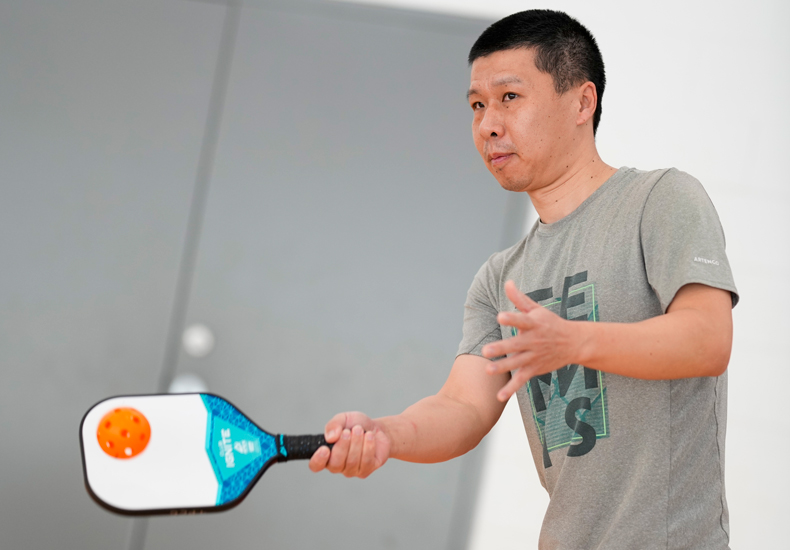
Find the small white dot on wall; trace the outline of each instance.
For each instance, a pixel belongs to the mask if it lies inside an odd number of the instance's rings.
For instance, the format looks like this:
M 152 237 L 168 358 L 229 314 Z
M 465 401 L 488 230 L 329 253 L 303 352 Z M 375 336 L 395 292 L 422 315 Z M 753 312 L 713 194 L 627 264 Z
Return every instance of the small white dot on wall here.
M 191 325 L 185 329 L 182 338 L 182 344 L 185 352 L 190 356 L 196 358 L 202 358 L 210 354 L 214 347 L 215 343 L 215 338 L 212 331 L 204 324 L 197 323 Z

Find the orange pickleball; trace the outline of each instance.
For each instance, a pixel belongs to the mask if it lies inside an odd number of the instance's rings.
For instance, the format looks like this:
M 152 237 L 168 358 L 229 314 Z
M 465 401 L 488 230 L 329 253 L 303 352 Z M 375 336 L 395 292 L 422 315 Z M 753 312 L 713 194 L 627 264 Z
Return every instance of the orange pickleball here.
M 103 451 L 113 458 L 126 459 L 136 456 L 144 451 L 151 437 L 151 430 L 149 422 L 143 414 L 133 408 L 124 407 L 115 409 L 104 415 L 99 424 L 97 431 L 97 439 Z

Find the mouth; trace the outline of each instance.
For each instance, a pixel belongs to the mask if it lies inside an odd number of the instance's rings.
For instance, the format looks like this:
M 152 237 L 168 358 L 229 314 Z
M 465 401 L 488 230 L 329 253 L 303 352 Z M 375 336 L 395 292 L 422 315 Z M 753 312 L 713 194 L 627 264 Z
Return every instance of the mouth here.
M 504 164 L 508 160 L 515 155 L 512 153 L 506 153 L 503 152 L 499 153 L 492 153 L 489 155 L 491 167 L 498 167 Z

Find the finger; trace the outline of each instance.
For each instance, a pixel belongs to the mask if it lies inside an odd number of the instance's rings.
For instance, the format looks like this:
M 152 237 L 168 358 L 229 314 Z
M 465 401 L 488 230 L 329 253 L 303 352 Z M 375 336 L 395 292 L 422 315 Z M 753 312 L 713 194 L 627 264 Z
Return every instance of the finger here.
M 363 447 L 361 464 L 360 465 L 359 477 L 364 479 L 370 475 L 375 470 L 376 464 L 376 431 L 369 431 L 365 433 Z
M 507 296 L 517 309 L 524 312 L 528 312 L 540 306 L 524 294 L 519 291 L 516 285 L 512 280 L 508 280 L 505 284 L 505 291 Z
M 314 472 L 318 472 L 326 468 L 328 460 L 330 456 L 330 449 L 326 446 L 321 446 L 316 451 L 311 458 L 309 462 L 309 468 Z
M 530 314 L 530 312 L 525 313 L 521 312 L 500 312 L 497 316 L 497 321 L 503 325 L 514 327 L 520 330 L 530 330 L 536 327 L 540 324 L 535 317 L 536 316 Z
M 502 357 L 508 354 L 524 352 L 530 349 L 533 339 L 529 333 L 524 333 L 514 337 L 488 344 L 482 348 L 482 353 L 484 357 L 491 359 Z
M 337 473 L 342 472 L 345 468 L 347 458 L 350 444 L 351 434 L 351 430 L 347 429 L 343 429 L 339 439 L 334 445 L 330 456 L 327 468 L 333 473 Z
M 341 413 L 336 415 L 326 424 L 324 433 L 326 441 L 329 443 L 335 443 L 340 437 L 342 431 L 346 426 L 348 413 Z
M 529 351 L 524 351 L 499 360 L 490 362 L 486 367 L 486 372 L 489 374 L 495 374 L 508 372 L 523 368 L 531 368 L 531 364 L 535 358 L 533 352 Z
M 357 425 L 352 428 L 351 433 L 351 437 L 349 450 L 344 470 L 343 472 L 346 477 L 351 477 L 355 476 L 359 473 L 359 469 L 362 457 L 362 453 L 364 438 L 364 431 L 361 426 Z
M 527 369 L 520 369 L 520 370 L 513 372 L 510 380 L 497 394 L 497 399 L 501 402 L 507 402 L 513 394 L 521 388 L 524 384 L 528 382 L 531 377 L 530 374 L 531 370 Z

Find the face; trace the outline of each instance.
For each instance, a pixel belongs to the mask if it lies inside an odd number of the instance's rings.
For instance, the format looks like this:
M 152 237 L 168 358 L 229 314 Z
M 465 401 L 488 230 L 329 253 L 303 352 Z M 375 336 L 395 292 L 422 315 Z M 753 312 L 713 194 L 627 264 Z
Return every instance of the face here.
M 535 65 L 533 50 L 515 49 L 497 52 L 474 60 L 471 71 L 471 82 L 468 99 L 473 112 L 473 135 L 475 144 L 487 167 L 505 189 L 516 191 L 533 191 L 557 181 L 571 166 L 579 148 L 580 137 L 578 132 L 579 102 L 573 90 L 561 95 L 556 94 L 551 75 L 538 71 Z

